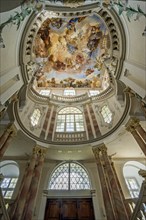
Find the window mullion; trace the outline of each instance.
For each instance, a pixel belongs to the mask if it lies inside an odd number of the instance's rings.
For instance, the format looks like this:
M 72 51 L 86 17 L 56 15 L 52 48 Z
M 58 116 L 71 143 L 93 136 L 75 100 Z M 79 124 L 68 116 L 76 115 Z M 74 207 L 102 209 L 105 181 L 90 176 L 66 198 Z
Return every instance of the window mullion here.
M 68 188 L 69 192 L 71 188 L 70 185 L 71 184 L 70 177 L 70 170 L 71 172 L 70 166 L 70 162 L 69 164 L 69 179 L 68 184 L 69 184 Z

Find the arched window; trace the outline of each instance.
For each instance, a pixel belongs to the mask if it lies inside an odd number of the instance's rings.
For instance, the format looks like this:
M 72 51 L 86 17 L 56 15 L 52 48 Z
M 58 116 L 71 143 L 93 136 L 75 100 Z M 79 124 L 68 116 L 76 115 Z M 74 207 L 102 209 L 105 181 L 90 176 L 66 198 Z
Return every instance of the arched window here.
M 108 107 L 107 105 L 106 105 L 102 107 L 101 113 L 105 122 L 108 123 L 110 123 L 112 120 L 112 113 Z
M 41 114 L 41 112 L 38 108 L 34 110 L 30 118 L 32 126 L 36 126 L 38 124 Z
M 39 95 L 40 94 L 44 96 L 49 96 L 50 94 L 50 90 L 43 90 L 43 89 L 39 91 Z
M 99 94 L 100 93 L 99 90 L 90 90 L 89 92 L 89 96 L 95 96 Z
M 49 189 L 56 190 L 73 190 L 90 189 L 90 184 L 88 175 L 84 168 L 80 165 L 76 163 L 70 162 L 72 163 L 65 163 L 61 165 L 57 168 L 55 170 L 51 176 L 51 178 L 49 184 Z
M 65 89 L 64 91 L 64 95 L 67 96 L 75 96 L 75 90 L 73 89 Z
M 4 178 L 1 183 L 0 185 L 4 198 L 6 198 L 10 199 L 12 197 L 14 190 L 15 189 L 19 174 L 19 169 L 17 163 L 14 161 L 3 161 L 1 162 L 0 163 L 0 172 L 3 176 Z
M 127 186 L 129 190 L 131 197 L 134 198 L 139 196 L 140 188 L 143 181 L 143 179 L 138 173 L 139 170 L 141 169 L 145 170 L 146 168 L 144 165 L 136 161 L 130 161 L 126 163 L 125 164 L 123 168 L 123 173 L 126 183 Z
M 68 108 L 63 108 L 63 109 L 59 111 L 57 119 L 56 132 L 73 132 L 84 131 L 84 127 L 83 116 L 82 112 L 77 108 L 73 107 L 66 107 Z

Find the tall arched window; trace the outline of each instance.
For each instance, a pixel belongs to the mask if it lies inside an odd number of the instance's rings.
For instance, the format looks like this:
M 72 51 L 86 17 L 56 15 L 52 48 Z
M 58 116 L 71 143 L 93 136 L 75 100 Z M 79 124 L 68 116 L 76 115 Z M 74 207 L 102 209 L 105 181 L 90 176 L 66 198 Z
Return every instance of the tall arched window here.
M 65 89 L 64 91 L 64 95 L 67 96 L 75 96 L 76 94 L 75 95 L 75 90 L 73 89 Z
M 84 168 L 80 165 L 76 163 L 72 162 L 70 163 L 65 163 L 56 168 L 51 177 L 49 184 L 49 189 L 56 190 L 73 190 L 90 189 L 90 183 L 88 175 Z
M 73 132 L 84 131 L 84 127 L 83 116 L 82 112 L 77 108 L 75 107 L 66 107 L 59 111 L 57 119 L 56 132 Z
M 41 114 L 41 112 L 38 108 L 34 110 L 30 118 L 32 126 L 36 126 L 38 124 Z
M 0 162 L 0 172 L 3 176 L 4 178 L 1 183 L 0 185 L 4 198 L 6 198 L 10 199 L 12 197 L 14 190 L 16 186 L 17 181 L 19 176 L 19 169 L 17 163 L 14 161 L 4 161 Z
M 107 105 L 106 105 L 102 107 L 101 112 L 102 115 L 104 120 L 106 123 L 110 123 L 112 120 L 112 113 L 108 107 Z

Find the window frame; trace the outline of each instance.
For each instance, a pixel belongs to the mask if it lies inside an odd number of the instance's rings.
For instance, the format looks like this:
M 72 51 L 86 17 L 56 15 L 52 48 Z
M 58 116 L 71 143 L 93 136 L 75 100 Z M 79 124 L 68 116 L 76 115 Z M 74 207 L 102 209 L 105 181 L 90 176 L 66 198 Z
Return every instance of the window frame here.
M 138 198 L 140 192 L 140 188 L 137 180 L 134 176 L 130 177 L 131 176 L 127 176 L 126 178 L 125 176 L 125 181 L 130 194 L 132 198 Z M 134 179 L 134 183 L 136 186 L 136 188 L 134 188 L 136 189 L 132 188 L 132 184 L 130 182 L 131 179 L 133 181 Z M 136 193 L 137 195 L 138 196 L 135 195 Z
M 37 127 L 39 123 L 41 116 L 41 110 L 39 108 L 35 108 L 32 113 L 30 117 L 30 122 L 32 127 Z M 34 112 L 38 110 L 39 112 L 39 114 Z M 36 114 L 36 115 L 35 116 L 35 114 Z
M 112 112 L 107 104 L 103 105 L 101 108 L 101 112 L 100 110 L 101 114 L 101 115 L 103 119 L 104 123 L 109 124 L 111 124 L 113 119 L 113 112 Z M 103 108 L 106 108 L 104 111 Z
M 75 96 L 76 94 L 76 93 L 75 89 L 64 89 L 63 94 L 65 96 Z M 68 93 L 68 94 L 67 95 L 67 93 Z M 72 93 L 73 93 L 73 94 L 72 95 Z
M 56 127 L 55 132 L 72 133 L 79 132 L 83 132 L 85 131 L 84 118 L 83 112 L 79 109 L 75 107 L 64 107 L 66 108 L 62 108 L 58 113 L 56 121 Z M 62 111 L 66 109 L 66 112 L 64 111 L 65 112 Z M 75 113 L 73 110 L 75 110 L 76 109 Z M 69 110 L 70 108 L 70 112 Z
M 48 189 L 51 190 L 65 190 L 69 191 L 78 190 L 89 190 L 91 189 L 91 185 L 89 175 L 86 169 L 80 164 L 72 161 L 73 162 L 67 162 L 63 163 L 56 167 L 55 168 L 51 174 L 49 181 Z M 63 187 L 61 188 L 57 188 L 54 184 L 54 183 L 50 183 L 52 182 L 52 178 L 56 178 L 54 180 L 54 182 L 56 182 L 56 180 L 60 174 L 59 173 L 57 177 L 53 177 L 53 176 L 57 171 L 60 167 L 61 170 L 64 165 L 67 165 L 68 171 L 67 169 L 68 178 L 66 181 L 64 177 L 63 180 L 66 182 L 63 184 L 66 184 L 67 188 Z M 76 173 L 81 176 L 76 177 L 76 176 L 73 177 L 75 182 L 74 183 L 72 182 L 73 180 L 71 176 L 73 173 L 73 166 L 71 165 L 75 165 L 75 168 L 79 168 L 82 172 L 83 173 L 76 172 Z M 80 184 L 83 186 L 77 187 L 76 187 L 78 183 L 78 185 Z M 78 182 L 77 184 L 77 180 L 75 180 L 75 178 L 77 179 L 78 177 Z M 79 179 L 82 179 L 81 184 Z M 52 186 L 53 185 L 54 185 L 54 187 L 53 189 Z M 86 177 L 86 182 L 85 180 Z M 58 180 L 57 183 L 58 185 Z M 85 184 L 84 186 L 82 185 Z M 73 186 L 74 184 L 74 188 Z
M 18 177 L 9 177 L 5 176 L 3 180 L 1 181 L 0 186 L 2 191 L 3 197 L 7 199 L 11 199 L 13 195 L 15 189 L 18 181 Z M 6 180 L 7 179 L 9 179 L 9 181 L 6 186 L 7 187 L 2 186 Z M 7 196 L 8 191 L 9 192 L 11 192 L 11 196 Z M 11 185 L 14 179 L 15 180 L 17 180 L 13 182 L 16 184 L 13 184 L 13 188 Z
M 43 96 L 48 97 L 50 96 L 51 90 L 49 90 L 41 89 L 39 92 L 39 94 Z M 48 94 L 47 95 L 47 93 L 48 93 Z

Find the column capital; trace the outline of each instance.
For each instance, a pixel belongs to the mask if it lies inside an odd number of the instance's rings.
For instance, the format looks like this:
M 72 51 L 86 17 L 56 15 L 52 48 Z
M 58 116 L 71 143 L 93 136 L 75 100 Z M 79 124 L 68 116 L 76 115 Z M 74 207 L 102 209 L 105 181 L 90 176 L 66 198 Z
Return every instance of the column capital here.
M 93 146 L 92 149 L 94 153 L 100 153 L 102 151 L 107 149 L 104 143 L 102 143 L 96 146 Z
M 126 130 L 131 133 L 135 131 L 136 131 L 134 127 L 130 126 L 126 127 Z
M 140 169 L 138 173 L 138 174 L 144 178 L 145 178 L 146 181 L 146 170 L 144 170 Z
M 3 181 L 4 177 L 2 173 L 0 173 L 0 183 Z
M 42 155 L 40 156 L 45 156 L 45 155 L 47 151 L 49 149 L 44 147 L 37 145 L 34 147 L 33 148 L 33 154 Z
M 129 94 L 130 97 L 134 97 L 135 95 L 134 91 L 129 87 L 127 87 L 124 89 L 124 93 Z
M 139 125 L 140 120 L 134 117 L 132 118 L 130 118 L 125 127 L 128 127 L 126 128 L 131 127 L 136 128 L 136 127 L 140 125 L 140 123 Z
M 13 124 L 9 125 L 9 126 L 6 130 L 10 135 L 10 132 L 12 136 L 16 136 L 17 134 L 17 129 L 15 125 Z

